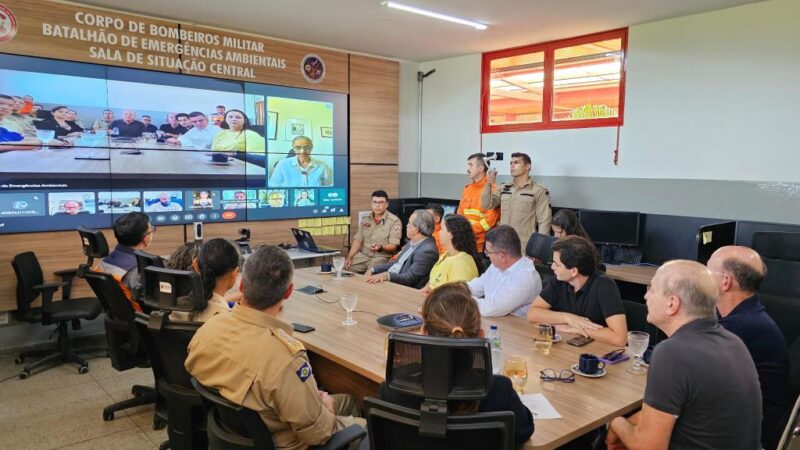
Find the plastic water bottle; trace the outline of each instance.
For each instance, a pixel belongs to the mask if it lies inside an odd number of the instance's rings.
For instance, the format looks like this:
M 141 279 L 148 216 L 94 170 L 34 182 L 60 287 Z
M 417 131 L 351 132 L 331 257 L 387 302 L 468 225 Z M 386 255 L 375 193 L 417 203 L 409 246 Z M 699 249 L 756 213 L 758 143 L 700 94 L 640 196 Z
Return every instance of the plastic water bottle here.
M 115 136 L 119 136 L 119 128 L 115 127 L 114 127 L 112 131 L 112 135 Z
M 491 352 L 492 366 L 493 374 L 497 374 L 500 373 L 501 357 L 501 335 L 498 329 L 497 325 L 491 325 L 487 338 L 490 344 Z

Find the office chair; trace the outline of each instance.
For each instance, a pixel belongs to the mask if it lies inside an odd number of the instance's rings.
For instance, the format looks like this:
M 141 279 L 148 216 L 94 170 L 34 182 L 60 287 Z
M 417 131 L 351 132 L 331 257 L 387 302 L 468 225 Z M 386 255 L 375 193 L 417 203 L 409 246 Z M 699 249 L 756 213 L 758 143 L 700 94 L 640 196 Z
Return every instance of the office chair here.
M 77 270 L 62 270 L 55 273 L 62 278 L 62 282 L 44 283 L 43 272 L 36 256 L 33 252 L 24 252 L 14 256 L 12 264 L 17 280 L 16 294 L 17 304 L 17 318 L 32 323 L 40 323 L 45 326 L 56 324 L 58 335 L 56 349 L 27 351 L 19 354 L 15 359 L 15 364 L 22 364 L 29 357 L 40 357 L 42 358 L 24 367 L 19 376 L 20 380 L 28 378 L 33 370 L 39 367 L 67 363 L 77 363 L 79 374 L 86 374 L 89 369 L 88 363 L 78 354 L 105 352 L 103 348 L 88 348 L 74 349 L 68 331 L 68 324 L 72 323 L 73 330 L 80 330 L 80 319 L 93 320 L 103 311 L 100 304 L 96 298 L 70 298 L 71 285 Z M 53 296 L 59 288 L 63 289 L 61 301 L 53 302 Z M 32 308 L 32 303 L 41 296 L 42 306 Z
M 137 263 L 137 269 L 140 285 L 139 292 L 134 293 L 136 299 L 141 303 L 143 299 L 143 294 L 145 275 L 145 268 L 151 266 L 164 268 L 165 264 L 164 260 L 159 256 L 140 250 L 136 250 L 134 253 Z
M 800 398 L 798 398 L 794 405 L 794 406 L 789 415 L 789 419 L 786 426 L 779 443 L 777 450 L 800 450 Z
M 627 326 L 629 331 L 640 331 L 648 333 L 650 337 L 649 346 L 654 346 L 664 339 L 666 339 L 666 335 L 655 326 L 647 322 L 646 318 L 648 313 L 647 306 L 643 303 L 623 299 L 622 301 L 625 311 Z
M 390 333 L 385 384 L 391 389 L 412 396 L 424 399 L 418 411 L 374 398 L 366 398 L 365 403 L 370 449 L 375 450 L 396 450 L 413 448 L 417 450 L 452 449 L 466 450 L 479 449 L 514 450 L 514 415 L 511 411 L 461 414 L 448 413 L 452 402 L 478 402 L 488 394 L 492 376 L 491 357 L 489 343 L 484 339 L 457 339 L 396 333 Z
M 80 227 L 78 229 L 81 239 L 84 253 L 87 257 L 87 263 L 80 266 L 78 276 L 85 279 L 97 296 L 105 313 L 104 323 L 109 356 L 113 367 L 120 372 L 136 367 L 141 368 L 150 368 L 149 358 L 135 325 L 135 312 L 117 280 L 110 274 L 91 270 L 93 259 L 108 256 L 108 244 L 102 231 Z M 159 409 L 160 404 L 156 389 L 147 386 L 133 385 L 132 390 L 133 398 L 114 403 L 103 409 L 103 419 L 107 421 L 113 420 L 115 412 L 138 406 L 155 403 L 157 408 L 154 417 L 154 428 L 161 429 L 166 423 L 166 413 Z
M 191 383 L 203 398 L 207 411 L 207 427 L 209 450 L 275 450 L 270 432 L 257 412 L 231 402 L 220 395 L 218 390 L 203 386 L 192 376 Z M 357 425 L 353 425 L 334 433 L 325 445 L 308 447 L 309 450 L 334 450 L 345 449 L 354 441 L 363 437 L 366 433 L 364 429 Z
M 205 422 L 205 412 L 202 398 L 190 383 L 190 376 L 183 364 L 188 355 L 188 345 L 195 333 L 202 323 L 175 321 L 169 318 L 172 311 L 187 311 L 191 309 L 190 302 L 179 306 L 179 299 L 190 289 L 188 295 L 199 296 L 203 293 L 199 275 L 194 272 L 173 270 L 150 266 L 146 268 L 143 279 L 147 286 L 158 286 L 158 288 L 145 290 L 144 301 L 152 308 L 150 314 L 137 313 L 135 323 L 149 355 L 159 395 L 163 396 L 167 414 L 168 441 L 161 444 L 161 448 L 170 448 L 174 450 L 183 450 L 206 449 L 208 445 Z M 168 284 L 170 289 L 164 288 Z
M 541 234 L 535 232 L 530 236 L 525 249 L 526 256 L 534 259 L 534 265 L 541 278 L 543 288 L 549 283 L 554 282 L 555 276 L 551 268 L 553 260 L 553 255 L 552 244 L 557 239 L 553 236 Z

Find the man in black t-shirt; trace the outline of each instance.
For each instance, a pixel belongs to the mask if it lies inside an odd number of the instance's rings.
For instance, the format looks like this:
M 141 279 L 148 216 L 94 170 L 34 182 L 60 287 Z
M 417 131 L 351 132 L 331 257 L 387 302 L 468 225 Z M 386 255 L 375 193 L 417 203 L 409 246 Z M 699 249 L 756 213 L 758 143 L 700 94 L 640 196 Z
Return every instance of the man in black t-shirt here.
M 559 324 L 559 330 L 591 337 L 596 340 L 619 346 L 625 346 L 627 339 L 627 325 L 624 308 L 616 283 L 609 276 L 597 271 L 598 261 L 597 251 L 592 243 L 581 237 L 572 235 L 553 242 L 553 262 L 551 266 L 557 280 L 548 284 L 533 302 L 527 316 L 528 320 L 535 323 L 544 323 Z
M 666 263 L 658 270 L 646 295 L 648 311 L 647 320 L 670 336 L 655 347 L 648 372 L 642 410 L 629 418 L 617 417 L 610 424 L 606 441 L 609 449 L 640 448 L 755 450 L 760 449 L 761 413 L 761 396 L 756 368 L 744 344 L 737 336 L 721 327 L 716 321 L 717 286 L 709 270 L 695 261 L 677 260 Z
M 123 113 L 123 119 L 113 121 L 109 127 L 110 130 L 116 130 L 117 134 L 116 137 L 122 137 L 137 138 L 141 136 L 145 129 L 144 124 L 136 119 L 136 113 L 131 110 L 125 110 Z
M 168 114 L 167 119 L 167 123 L 161 125 L 159 130 L 163 132 L 165 140 L 171 138 L 177 138 L 186 133 L 188 129 L 180 125 L 176 117 L 178 114 L 173 112 Z
M 151 116 L 147 115 L 143 115 L 142 118 L 142 122 L 144 126 L 144 132 L 151 133 L 155 133 L 159 130 L 158 129 L 155 125 L 152 125 L 152 120 Z

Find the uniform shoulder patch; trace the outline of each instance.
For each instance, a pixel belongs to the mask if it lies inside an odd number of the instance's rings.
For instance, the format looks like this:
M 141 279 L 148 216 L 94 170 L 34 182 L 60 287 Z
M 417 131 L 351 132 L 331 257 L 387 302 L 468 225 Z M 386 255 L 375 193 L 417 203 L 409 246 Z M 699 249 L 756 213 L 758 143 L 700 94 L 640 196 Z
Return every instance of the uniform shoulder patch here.
M 401 225 L 398 221 L 394 226 L 393 229 L 395 231 L 401 231 Z
M 283 343 L 289 350 L 293 355 L 301 351 L 304 351 L 305 349 L 302 343 L 278 327 L 277 329 L 273 329 L 273 333 L 275 337 Z
M 312 376 L 312 370 L 310 365 L 306 360 L 296 372 L 297 375 L 299 379 L 303 382 L 304 382 L 309 378 Z

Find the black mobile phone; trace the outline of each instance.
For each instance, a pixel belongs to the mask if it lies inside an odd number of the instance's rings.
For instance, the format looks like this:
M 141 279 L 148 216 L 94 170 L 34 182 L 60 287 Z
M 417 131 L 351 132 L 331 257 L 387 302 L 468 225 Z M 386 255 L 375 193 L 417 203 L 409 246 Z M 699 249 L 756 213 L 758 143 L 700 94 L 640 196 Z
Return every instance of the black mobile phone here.
M 315 330 L 315 328 L 311 326 L 297 323 L 292 323 L 293 327 L 293 330 L 296 332 L 303 333 L 307 333 Z
M 578 336 L 567 341 L 567 344 L 578 347 L 581 347 L 586 345 L 594 341 L 594 339 L 590 337 Z

